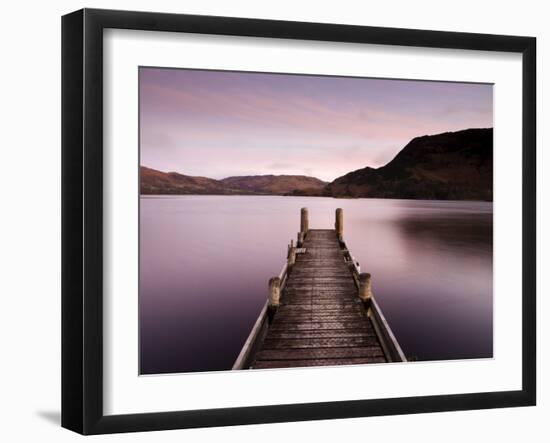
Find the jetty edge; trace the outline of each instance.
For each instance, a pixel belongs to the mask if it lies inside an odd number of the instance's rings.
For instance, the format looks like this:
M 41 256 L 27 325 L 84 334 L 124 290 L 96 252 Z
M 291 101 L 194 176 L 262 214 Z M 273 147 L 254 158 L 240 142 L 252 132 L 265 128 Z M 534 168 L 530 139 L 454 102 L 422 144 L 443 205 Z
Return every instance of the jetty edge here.
M 353 257 L 344 240 L 344 221 L 342 208 L 336 209 L 334 229 L 309 229 L 309 210 L 302 207 L 300 215 L 300 228 L 295 246 L 293 239 L 288 246 L 287 260 L 279 274 L 268 281 L 268 297 L 232 368 L 233 370 L 348 365 L 408 361 L 373 295 L 371 274 L 361 272 L 359 263 Z

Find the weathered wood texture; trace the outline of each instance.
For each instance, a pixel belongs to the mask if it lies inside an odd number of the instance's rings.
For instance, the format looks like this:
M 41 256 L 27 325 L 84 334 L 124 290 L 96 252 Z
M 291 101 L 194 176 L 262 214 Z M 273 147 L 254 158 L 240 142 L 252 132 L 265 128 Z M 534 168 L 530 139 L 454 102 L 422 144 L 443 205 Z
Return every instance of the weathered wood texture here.
M 309 230 L 303 246 L 307 252 L 298 254 L 280 298 L 280 304 L 274 316 L 266 336 L 251 365 L 252 368 L 275 368 L 343 365 L 386 362 L 384 354 L 374 329 L 357 294 L 357 289 L 339 243 L 336 230 Z

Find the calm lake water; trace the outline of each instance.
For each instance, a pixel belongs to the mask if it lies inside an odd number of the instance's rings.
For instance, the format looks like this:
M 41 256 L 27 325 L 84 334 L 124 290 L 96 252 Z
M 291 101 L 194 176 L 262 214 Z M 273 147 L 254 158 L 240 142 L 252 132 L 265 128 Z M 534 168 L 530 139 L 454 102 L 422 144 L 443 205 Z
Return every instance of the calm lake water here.
M 438 360 L 492 357 L 492 203 L 366 199 L 346 199 L 264 196 L 161 196 L 141 198 L 140 235 L 140 306 L 141 370 L 142 374 L 221 370 L 230 369 L 266 300 L 268 279 L 279 273 L 286 259 L 286 246 L 299 229 L 300 207 L 309 207 L 310 228 L 333 228 L 336 207 L 344 208 L 344 238 L 363 271 L 372 273 L 374 294 L 407 357 L 419 360 Z

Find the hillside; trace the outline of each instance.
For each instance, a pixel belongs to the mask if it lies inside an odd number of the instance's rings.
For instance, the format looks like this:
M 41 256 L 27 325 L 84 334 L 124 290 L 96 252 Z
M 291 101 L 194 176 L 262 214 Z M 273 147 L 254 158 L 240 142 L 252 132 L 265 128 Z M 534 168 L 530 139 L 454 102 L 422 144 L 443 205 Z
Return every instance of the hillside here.
M 252 193 L 284 195 L 285 194 L 305 192 L 320 193 L 324 188 L 327 183 L 313 177 L 294 175 L 259 175 L 257 176 L 242 176 L 230 177 L 220 180 L 225 184 L 231 187 L 248 191 Z
M 174 194 L 178 195 L 195 194 L 234 195 L 238 194 L 251 195 L 281 195 L 297 193 L 321 193 L 327 183 L 313 177 L 290 175 L 237 176 L 218 180 L 204 177 L 190 176 L 172 172 L 163 172 L 143 166 L 140 169 L 140 194 Z
M 414 138 L 386 165 L 376 169 L 368 167 L 354 171 L 336 179 L 325 188 L 324 195 L 336 197 L 403 198 L 418 199 L 465 200 L 492 200 L 493 196 L 492 188 L 493 178 L 492 164 L 493 160 L 493 129 L 472 129 Z
M 240 192 L 232 189 L 219 181 L 210 178 L 189 176 L 173 172 L 166 173 L 153 169 L 142 166 L 140 169 L 140 194 L 234 194 Z

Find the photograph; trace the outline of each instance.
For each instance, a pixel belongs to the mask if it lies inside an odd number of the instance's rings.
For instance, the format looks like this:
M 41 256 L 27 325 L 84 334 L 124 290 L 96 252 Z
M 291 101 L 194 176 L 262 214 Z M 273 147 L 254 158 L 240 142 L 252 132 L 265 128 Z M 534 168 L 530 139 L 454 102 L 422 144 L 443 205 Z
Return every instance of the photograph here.
M 193 69 L 151 66 L 139 66 L 139 302 L 139 375 L 239 370 L 295 368 L 493 358 L 493 84 L 464 82 Z

